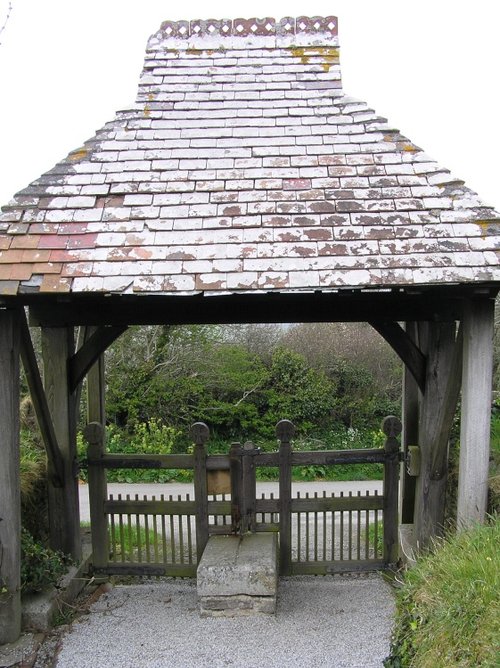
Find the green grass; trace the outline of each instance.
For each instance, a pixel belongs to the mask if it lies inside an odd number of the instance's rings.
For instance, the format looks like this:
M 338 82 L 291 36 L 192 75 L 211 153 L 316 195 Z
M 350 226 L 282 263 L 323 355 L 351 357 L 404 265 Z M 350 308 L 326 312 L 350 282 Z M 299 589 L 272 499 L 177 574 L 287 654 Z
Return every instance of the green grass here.
M 489 486 L 489 505 L 490 511 L 500 513 L 500 408 L 494 408 L 491 424 L 491 433 L 490 450 L 491 454 Z
M 500 520 L 497 515 L 489 524 L 456 534 L 450 537 L 432 553 L 420 559 L 415 567 L 405 574 L 403 585 L 397 597 L 397 616 L 390 657 L 384 665 L 391 668 L 448 668 L 452 666 L 462 668 L 498 668 L 500 653 Z

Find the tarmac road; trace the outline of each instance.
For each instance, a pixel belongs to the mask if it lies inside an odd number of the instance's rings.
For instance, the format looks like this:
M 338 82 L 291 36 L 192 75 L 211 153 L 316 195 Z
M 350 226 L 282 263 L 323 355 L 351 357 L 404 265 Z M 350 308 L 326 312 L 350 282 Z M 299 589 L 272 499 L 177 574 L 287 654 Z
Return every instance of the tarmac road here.
M 322 494 L 324 490 L 328 494 L 333 493 L 338 494 L 342 491 L 347 494 L 351 491 L 354 495 L 359 491 L 363 493 L 368 491 L 372 494 L 377 490 L 381 495 L 382 491 L 382 481 L 322 481 L 318 482 L 292 482 L 292 496 L 299 492 L 302 497 L 308 492 L 312 497 L 315 493 Z M 149 497 L 154 496 L 158 498 L 161 494 L 174 496 L 190 494 L 194 499 L 194 488 L 192 483 L 145 484 L 141 483 L 132 484 L 120 483 L 108 483 L 108 494 L 112 494 L 115 498 L 119 493 L 123 496 L 128 494 L 133 498 L 136 494 L 143 498 L 144 494 Z M 88 485 L 82 483 L 79 487 L 80 509 L 80 516 L 82 521 L 90 521 L 88 489 Z M 257 482 L 257 495 L 273 493 L 278 497 L 278 482 Z

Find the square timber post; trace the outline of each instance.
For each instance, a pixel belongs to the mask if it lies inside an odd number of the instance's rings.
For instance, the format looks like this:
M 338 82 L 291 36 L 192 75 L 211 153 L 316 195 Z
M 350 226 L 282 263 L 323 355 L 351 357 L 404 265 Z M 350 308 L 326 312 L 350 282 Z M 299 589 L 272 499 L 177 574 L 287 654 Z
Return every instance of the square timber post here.
M 484 522 L 487 502 L 490 441 L 490 427 L 493 359 L 494 309 L 494 299 L 483 297 L 469 301 L 465 308 L 463 322 L 464 331 L 460 447 L 458 493 L 457 524 L 459 528 L 465 528 L 477 522 Z
M 50 544 L 52 548 L 60 550 L 72 556 L 77 562 L 81 557 L 81 544 L 78 487 L 78 476 L 76 442 L 76 406 L 75 395 L 70 392 L 68 378 L 68 361 L 74 351 L 74 331 L 72 327 L 42 327 L 42 350 L 44 374 L 44 387 L 56 434 L 64 462 L 64 479 L 62 487 L 56 487 L 49 478 L 48 487 Z
M 21 630 L 20 563 L 20 540 L 21 526 L 20 493 L 19 419 L 20 386 L 19 377 L 19 338 L 18 318 L 15 311 L 0 309 L 0 645 L 17 640 Z

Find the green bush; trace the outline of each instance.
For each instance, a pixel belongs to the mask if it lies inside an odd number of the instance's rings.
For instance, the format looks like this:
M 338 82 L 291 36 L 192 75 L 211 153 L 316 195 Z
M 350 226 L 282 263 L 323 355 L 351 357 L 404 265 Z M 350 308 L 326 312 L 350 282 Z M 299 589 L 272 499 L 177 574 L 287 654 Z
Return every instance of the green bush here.
M 402 587 L 397 596 L 397 614 L 390 655 L 384 665 L 388 668 L 447 668 L 451 666 L 463 668 L 492 668 L 498 666 L 500 650 L 500 519 L 496 515 L 488 524 L 455 534 L 442 543 L 437 544 L 434 552 L 419 559 L 417 565 L 405 574 Z
M 109 425 L 106 429 L 106 452 L 112 454 L 158 454 L 162 455 L 171 454 L 175 446 L 176 440 L 179 436 L 179 432 L 173 428 L 166 425 L 156 418 L 150 418 L 147 423 L 135 423 L 131 435 L 124 429 L 120 429 L 115 425 Z M 190 480 L 189 472 L 176 469 L 108 469 L 107 478 L 109 482 L 135 483 L 140 482 L 152 482 L 165 483 L 173 480 L 180 481 Z M 81 433 L 77 437 L 77 449 L 80 462 L 85 463 L 87 445 Z M 87 481 L 86 469 L 84 465 L 80 467 L 80 480 Z
M 45 547 L 40 543 L 34 540 L 33 536 L 25 529 L 22 529 L 21 538 L 21 590 L 26 593 L 41 591 L 56 584 L 64 573 L 66 572 L 69 561 L 68 557 L 59 552 L 57 552 Z

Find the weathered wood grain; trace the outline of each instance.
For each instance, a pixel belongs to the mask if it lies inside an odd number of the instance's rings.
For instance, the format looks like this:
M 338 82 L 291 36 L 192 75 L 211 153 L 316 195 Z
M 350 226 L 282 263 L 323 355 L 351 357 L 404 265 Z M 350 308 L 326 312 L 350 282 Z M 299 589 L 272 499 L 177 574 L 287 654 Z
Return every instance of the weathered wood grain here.
M 91 525 L 92 553 L 92 562 L 94 569 L 107 566 L 109 559 L 109 535 L 108 518 L 104 506 L 107 496 L 106 470 L 102 466 L 90 464 L 88 468 L 89 502 Z M 84 435 L 88 443 L 88 458 L 97 461 L 102 456 L 104 449 L 104 430 L 100 422 L 92 422 L 85 427 Z
M 279 455 L 280 478 L 279 481 L 279 508 L 280 542 L 279 556 L 280 562 L 280 575 L 289 575 L 291 572 L 291 542 L 292 538 L 291 527 L 291 515 L 292 509 L 291 505 L 292 501 L 291 497 L 292 469 L 292 446 L 291 442 L 295 432 L 295 427 L 289 420 L 281 420 L 276 427 L 276 436 L 280 442 Z
M 399 460 L 398 456 L 399 450 L 399 444 L 398 437 L 402 429 L 402 425 L 398 418 L 390 416 L 383 421 L 382 429 L 386 436 L 384 449 L 387 457 L 384 467 L 383 519 L 383 558 L 387 567 L 395 565 L 399 555 L 398 532 L 398 506 Z
M 483 297 L 478 297 L 467 304 L 463 321 L 463 373 L 462 390 L 460 448 L 457 519 L 458 527 L 468 527 L 475 523 L 484 521 L 487 501 L 490 436 L 491 401 L 493 358 L 494 300 Z
M 19 377 L 19 325 L 17 313 L 10 310 L 0 309 L 0 422 L 1 428 L 0 451 L 0 644 L 16 641 L 20 634 L 21 628 L 20 563 L 20 534 L 21 526 L 20 503 L 19 409 L 20 392 Z
M 64 478 L 64 461 L 56 435 L 46 397 L 41 376 L 24 310 L 19 310 L 20 330 L 20 350 L 23 366 L 38 424 L 49 462 L 49 470 L 52 475 L 52 484 L 56 487 L 62 487 Z
M 209 428 L 203 423 L 196 423 L 191 427 L 190 434 L 195 446 L 194 451 L 194 483 L 196 507 L 196 536 L 197 558 L 198 562 L 200 561 L 207 542 L 209 534 L 208 525 L 208 500 L 207 477 L 206 461 L 207 457 L 206 448 L 206 443 L 209 437 Z
M 64 463 L 64 475 L 63 486 L 57 489 L 49 479 L 48 486 L 50 544 L 53 549 L 61 550 L 76 560 L 81 559 L 81 546 L 78 489 L 78 478 L 76 444 L 76 416 L 74 396 L 69 391 L 67 368 L 67 361 L 73 353 L 74 343 L 73 328 L 42 328 L 42 352 L 44 372 L 44 387 L 56 435 Z
M 418 444 L 419 402 L 419 388 L 413 376 L 405 366 L 403 370 L 402 415 L 402 434 L 401 438 L 404 457 L 406 458 L 409 447 Z M 400 516 L 402 524 L 413 524 L 414 518 L 415 490 L 416 482 L 415 478 L 409 475 L 407 471 L 405 461 L 401 465 L 400 498 Z M 417 325 L 414 321 L 405 323 L 405 329 L 408 336 L 417 343 L 418 333 Z
M 427 357 L 427 372 L 425 393 L 421 399 L 419 429 L 419 442 L 421 463 L 419 475 L 416 480 L 415 507 L 414 518 L 416 545 L 417 549 L 426 550 L 430 544 L 432 537 L 443 534 L 444 528 L 444 512 L 446 485 L 446 474 L 439 479 L 432 478 L 432 463 L 435 451 L 441 447 L 447 448 L 447 438 L 444 442 L 439 426 L 440 414 L 452 370 L 456 328 L 455 323 L 427 323 L 425 327 L 420 324 L 420 332 Z

